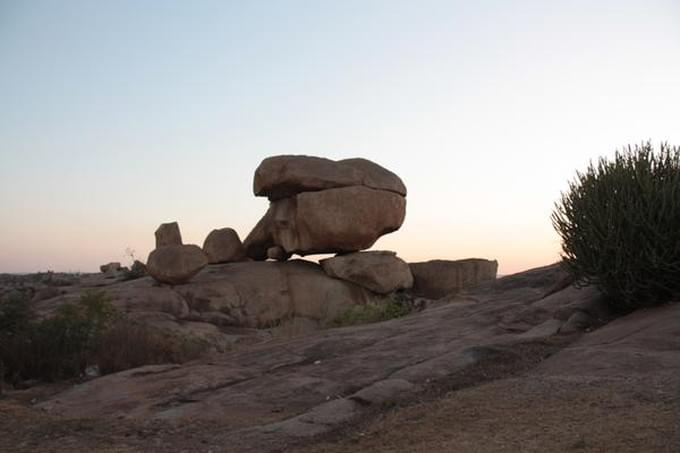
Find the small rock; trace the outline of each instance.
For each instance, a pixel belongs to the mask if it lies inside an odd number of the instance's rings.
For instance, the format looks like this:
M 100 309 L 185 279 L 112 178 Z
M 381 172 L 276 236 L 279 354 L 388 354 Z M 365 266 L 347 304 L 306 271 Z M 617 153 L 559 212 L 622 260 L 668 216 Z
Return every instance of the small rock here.
M 162 223 L 155 232 L 156 244 L 156 248 L 158 248 L 169 245 L 182 245 L 182 240 L 180 230 L 177 222 Z
M 286 261 L 290 258 L 291 254 L 286 252 L 282 247 L 278 246 L 274 246 L 267 249 L 267 258 L 282 262 Z
M 119 262 L 111 262 L 100 266 L 100 270 L 102 273 L 109 274 L 114 274 L 119 271 L 121 270 L 121 263 Z
M 593 321 L 592 317 L 586 313 L 582 311 L 577 311 L 573 313 L 562 327 L 560 331 L 565 334 L 572 333 L 585 330 L 592 325 Z

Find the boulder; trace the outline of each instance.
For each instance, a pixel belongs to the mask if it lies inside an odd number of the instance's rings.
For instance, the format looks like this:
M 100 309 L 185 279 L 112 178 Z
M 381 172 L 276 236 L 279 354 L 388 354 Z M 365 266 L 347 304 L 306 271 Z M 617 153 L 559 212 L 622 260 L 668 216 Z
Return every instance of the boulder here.
M 278 261 L 283 262 L 290 258 L 290 254 L 285 251 L 282 247 L 278 246 L 274 246 L 267 249 L 267 258 Z
M 206 238 L 203 245 L 203 250 L 207 255 L 209 264 L 232 262 L 240 261 L 245 258 L 245 250 L 239 237 L 236 231 L 231 228 L 213 229 Z
M 447 260 L 434 260 L 409 264 L 414 280 L 413 292 L 417 295 L 431 299 L 437 299 L 456 292 L 462 289 L 474 286 L 482 282 L 496 279 L 498 262 L 494 260 L 478 259 L 477 258 L 451 261 Z
M 162 223 L 155 232 L 156 248 L 171 245 L 182 245 L 182 240 L 180 230 L 177 222 Z
M 351 166 L 345 166 L 329 159 L 311 156 L 287 155 L 265 158 L 255 171 L 253 187 L 256 196 L 267 196 L 271 200 L 275 200 L 288 197 L 302 192 L 357 185 L 362 183 L 362 173 Z
M 121 263 L 119 262 L 111 262 L 100 266 L 100 270 L 102 273 L 109 274 L 114 274 L 120 271 L 121 271 Z
M 294 260 L 285 262 L 240 262 L 213 266 L 200 274 L 189 283 L 175 288 L 187 302 L 191 310 L 208 319 L 216 313 L 222 314 L 224 325 L 263 328 L 277 326 L 285 320 L 301 317 L 312 321 L 317 326 L 333 320 L 354 305 L 378 301 L 378 297 L 355 284 L 328 277 L 318 264 L 302 260 Z
M 381 166 L 369 160 L 362 158 L 353 158 L 338 161 L 339 164 L 349 166 L 361 172 L 362 174 L 362 185 L 370 188 L 391 191 L 399 194 L 403 196 L 407 196 L 407 190 L 402 180 L 397 175 Z
M 147 271 L 157 282 L 172 284 L 181 284 L 186 283 L 209 263 L 207 257 L 201 248 L 195 245 L 168 245 L 156 249 L 151 252 L 147 261 Z
M 267 196 L 271 201 L 289 197 L 304 192 L 324 190 L 334 188 L 353 186 L 365 186 L 370 188 L 391 191 L 406 196 L 406 188 L 398 176 L 377 164 L 366 159 L 357 158 L 338 161 L 312 156 L 294 155 L 273 156 L 264 160 L 256 170 L 253 185 L 255 196 Z
M 296 253 L 303 256 L 308 254 L 353 252 L 370 248 L 380 236 L 396 230 L 402 225 L 405 217 L 406 200 L 402 196 L 390 191 L 372 189 L 364 186 L 353 186 L 312 192 L 307 192 L 272 202 L 269 209 L 244 242 L 248 256 L 257 260 L 267 259 L 266 250 L 273 246 L 280 246 L 289 254 Z
M 413 277 L 407 263 L 397 257 L 395 252 L 387 251 L 369 251 L 337 256 L 332 258 L 321 260 L 320 263 L 324 270 L 329 276 L 352 282 L 378 294 L 387 294 L 402 289 L 412 288 L 413 284 Z

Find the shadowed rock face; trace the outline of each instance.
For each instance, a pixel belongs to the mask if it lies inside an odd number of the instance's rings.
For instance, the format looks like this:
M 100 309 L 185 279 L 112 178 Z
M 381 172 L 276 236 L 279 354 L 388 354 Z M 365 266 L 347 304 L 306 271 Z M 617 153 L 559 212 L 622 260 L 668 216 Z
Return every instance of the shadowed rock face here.
M 383 251 L 368 251 L 348 254 L 322 260 L 320 263 L 324 270 L 329 276 L 353 282 L 378 294 L 387 294 L 398 290 L 411 288 L 413 284 L 413 277 L 407 263 L 397 257 L 395 252 Z
M 434 260 L 417 263 L 410 263 L 409 265 L 414 277 L 414 285 L 413 290 L 415 294 L 432 299 L 437 299 L 456 292 L 464 288 L 470 287 L 496 278 L 498 265 L 497 261 L 481 259 L 466 259 L 453 261 L 445 260 Z

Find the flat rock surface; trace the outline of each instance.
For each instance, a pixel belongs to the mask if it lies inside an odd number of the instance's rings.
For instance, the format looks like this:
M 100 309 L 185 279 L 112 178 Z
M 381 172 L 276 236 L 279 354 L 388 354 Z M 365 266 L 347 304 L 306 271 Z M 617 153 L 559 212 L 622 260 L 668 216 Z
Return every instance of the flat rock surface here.
M 602 301 L 596 290 L 571 287 L 549 294 L 563 274 L 559 268 L 551 266 L 504 278 L 443 300 L 421 312 L 384 323 L 328 330 L 289 340 L 275 340 L 181 365 L 155 365 L 121 372 L 64 389 L 16 391 L 8 401 L 0 402 L 0 450 L 25 451 L 226 451 L 230 452 L 329 451 L 676 451 L 680 441 L 680 305 L 667 306 L 632 314 L 604 325 Z M 553 319 L 565 318 L 564 308 L 600 314 L 593 331 L 564 335 L 546 328 L 543 336 L 526 338 L 521 335 Z

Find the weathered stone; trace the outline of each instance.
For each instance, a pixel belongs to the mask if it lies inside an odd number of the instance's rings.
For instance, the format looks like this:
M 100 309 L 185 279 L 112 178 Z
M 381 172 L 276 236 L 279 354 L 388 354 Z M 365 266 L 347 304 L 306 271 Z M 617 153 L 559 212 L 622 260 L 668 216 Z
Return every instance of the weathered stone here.
M 156 248 L 158 248 L 169 245 L 182 245 L 182 240 L 180 230 L 177 222 L 162 223 L 155 232 L 156 244 Z
M 435 260 L 409 264 L 414 280 L 413 290 L 415 294 L 432 299 L 437 299 L 456 292 L 462 289 L 474 286 L 484 281 L 492 280 L 496 278 L 498 263 L 490 260 L 474 258 L 454 261 L 444 260 Z
M 253 184 L 255 196 L 268 196 L 271 201 L 289 197 L 303 192 L 316 191 L 334 188 L 363 185 L 370 188 L 390 191 L 406 196 L 406 187 L 398 176 L 379 165 L 366 159 L 358 158 L 335 161 L 329 159 L 311 156 L 297 155 L 272 156 L 264 160 L 256 170 Z
M 381 166 L 369 160 L 362 158 L 353 158 L 338 161 L 339 164 L 350 166 L 358 170 L 362 173 L 362 185 L 375 189 L 386 190 L 394 192 L 403 196 L 407 196 L 407 190 L 402 180 L 397 175 Z
M 375 296 L 364 289 L 350 283 L 328 277 L 318 264 L 301 260 L 294 260 L 282 263 L 274 262 L 247 262 L 233 263 L 212 267 L 199 275 L 189 283 L 175 289 L 187 299 L 190 309 L 203 313 L 211 313 L 218 312 L 226 315 L 225 323 L 234 326 L 262 328 L 276 326 L 283 320 L 295 317 L 303 317 L 324 323 L 332 320 L 354 305 L 373 301 Z
M 413 277 L 407 263 L 397 257 L 395 252 L 385 251 L 370 251 L 364 252 L 352 253 L 322 260 L 320 263 L 325 271 L 329 276 L 352 282 L 379 294 L 387 294 L 397 290 L 411 288 L 413 284 Z
M 267 258 L 282 262 L 288 260 L 292 254 L 286 252 L 282 247 L 278 246 L 272 246 L 267 249 Z
M 589 328 L 593 323 L 593 318 L 588 314 L 582 311 L 575 311 L 568 319 L 561 330 L 561 332 L 566 334 L 583 331 Z
M 345 166 L 329 159 L 311 156 L 287 155 L 268 157 L 260 164 L 255 173 L 253 187 L 256 196 L 268 196 L 271 201 L 292 196 L 302 192 L 357 185 L 362 183 L 362 173 L 351 166 Z
M 181 284 L 186 283 L 202 269 L 208 264 L 207 257 L 201 248 L 195 245 L 168 245 L 156 249 L 151 252 L 147 261 L 147 269 L 150 275 L 156 280 L 163 283 L 174 284 Z
M 242 261 L 245 257 L 245 250 L 239 237 L 236 231 L 231 228 L 224 228 L 220 229 L 215 229 L 210 232 L 206 238 L 203 245 L 203 250 L 206 254 L 208 258 L 208 262 L 211 264 Z
M 282 247 L 286 252 L 304 255 L 319 253 L 336 253 L 351 252 L 370 248 L 380 236 L 396 230 L 400 227 L 404 220 L 406 203 L 405 198 L 392 192 L 372 189 L 360 185 L 314 192 L 305 192 L 292 197 L 272 202 L 268 211 L 244 242 L 249 257 L 259 260 L 266 259 L 266 250 L 275 245 Z
M 111 262 L 100 266 L 100 271 L 103 273 L 109 274 L 113 274 L 121 270 L 121 263 L 119 262 Z

